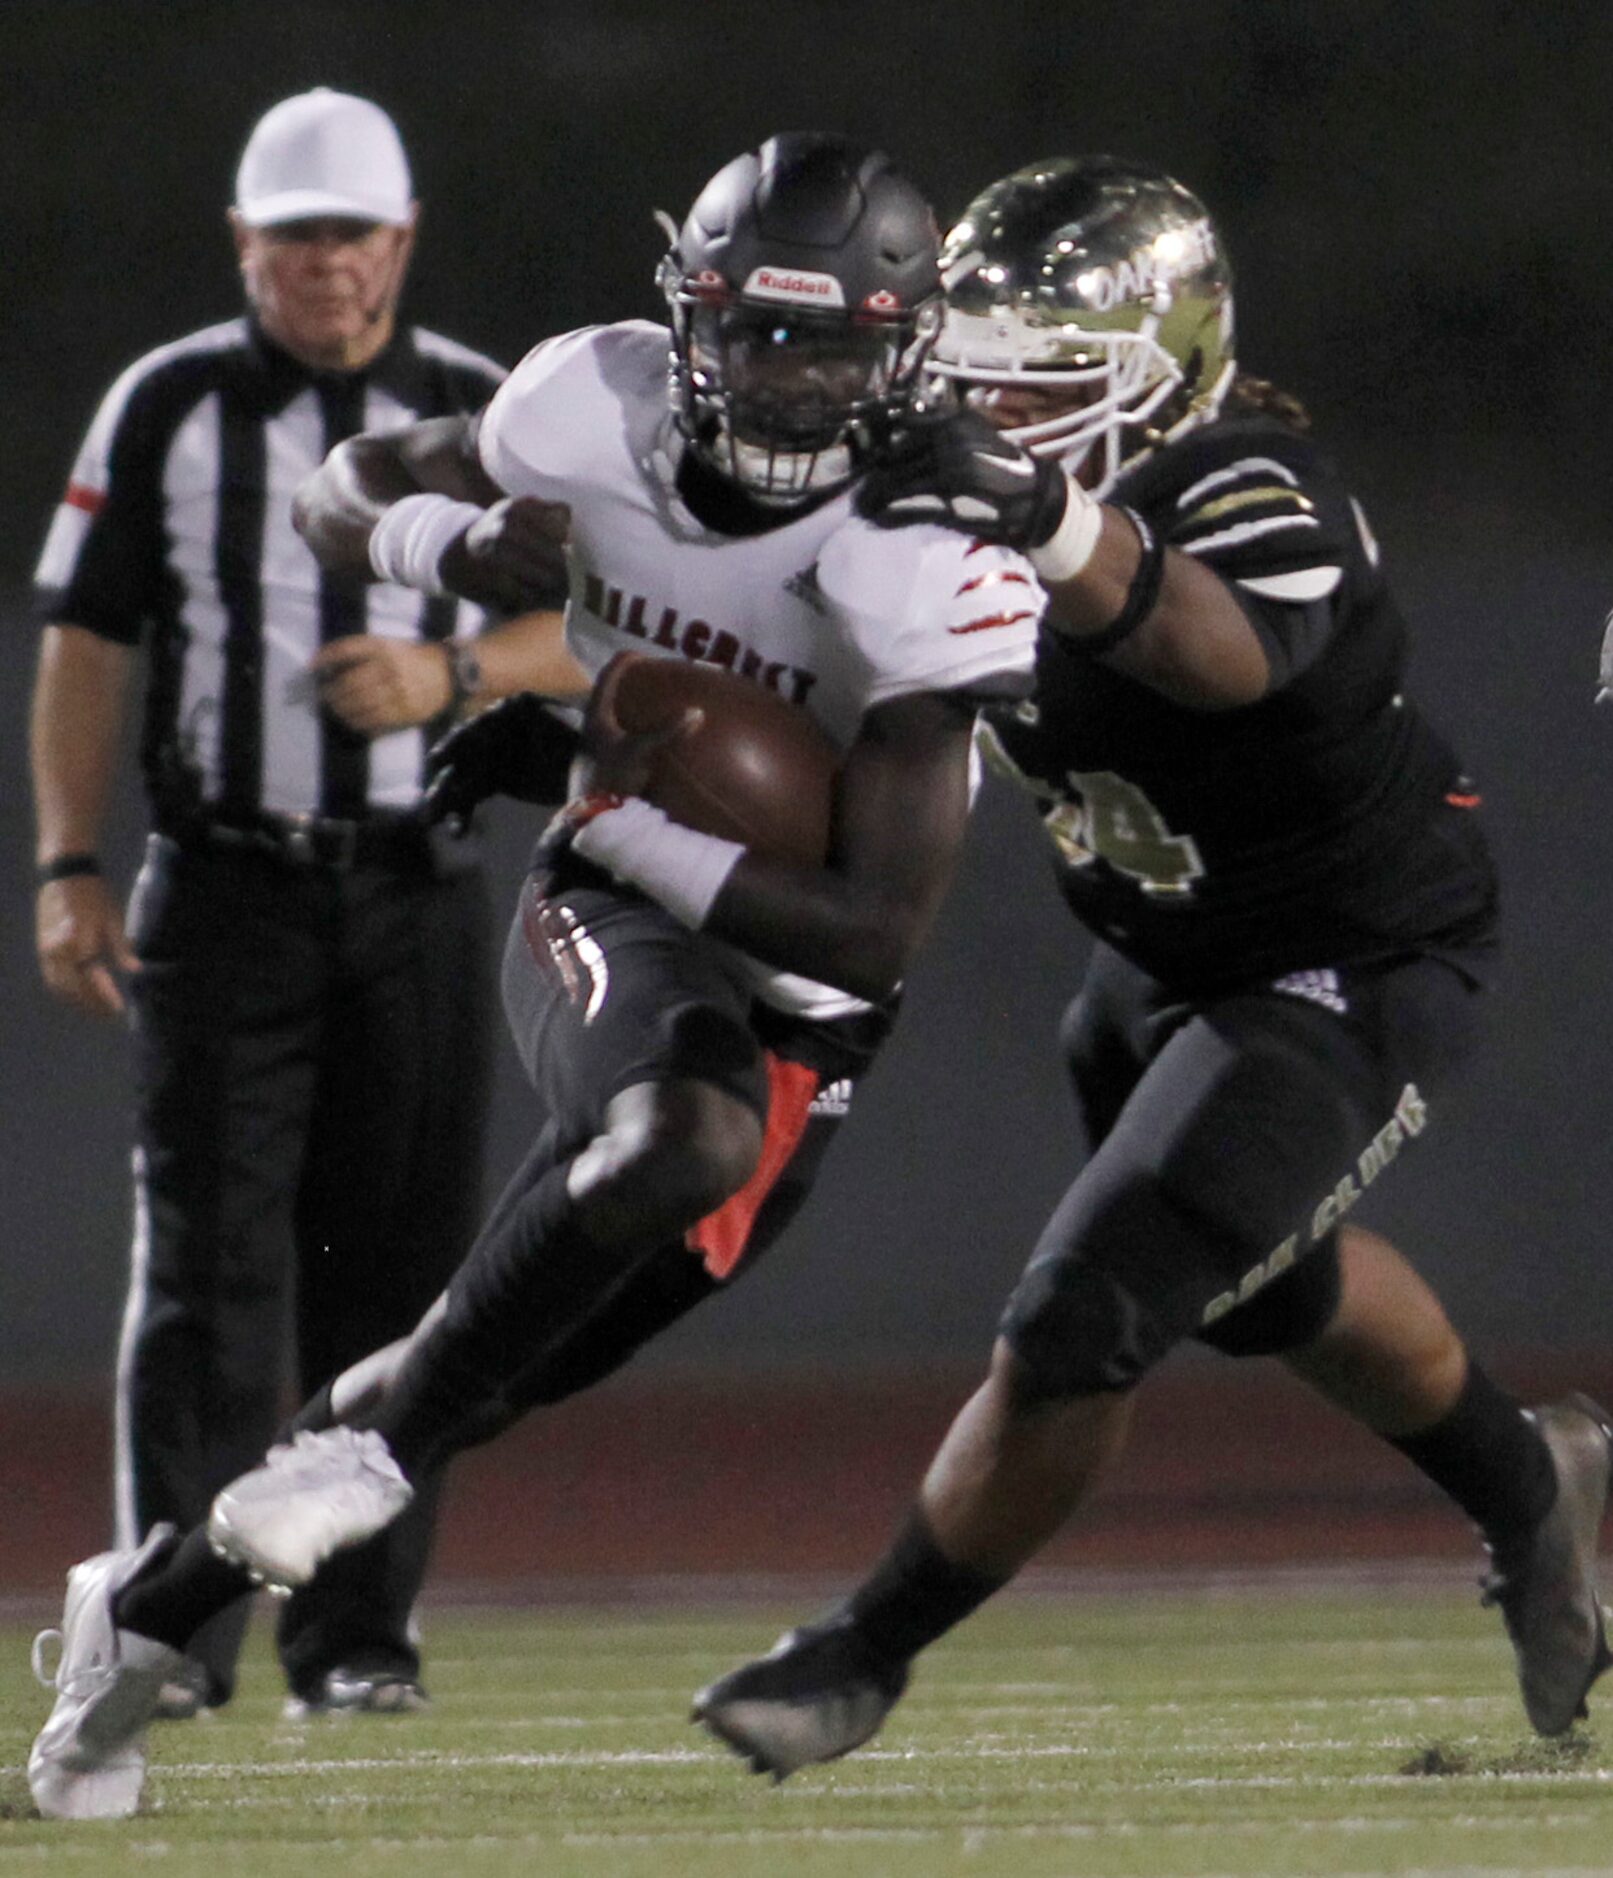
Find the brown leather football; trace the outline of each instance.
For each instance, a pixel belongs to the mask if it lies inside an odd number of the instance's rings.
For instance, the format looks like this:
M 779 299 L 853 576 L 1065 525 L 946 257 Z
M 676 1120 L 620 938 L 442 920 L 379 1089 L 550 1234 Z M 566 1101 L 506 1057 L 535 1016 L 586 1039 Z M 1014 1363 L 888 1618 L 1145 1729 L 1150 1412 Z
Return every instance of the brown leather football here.
M 667 726 L 693 705 L 704 714 L 698 728 L 669 740 L 655 752 L 644 795 L 682 825 L 740 842 L 766 857 L 804 865 L 820 865 L 827 855 L 831 797 L 839 753 L 809 713 L 759 684 L 716 666 L 631 652 L 617 655 L 601 674 L 590 703 L 590 720 L 607 706 L 625 731 L 644 732 Z

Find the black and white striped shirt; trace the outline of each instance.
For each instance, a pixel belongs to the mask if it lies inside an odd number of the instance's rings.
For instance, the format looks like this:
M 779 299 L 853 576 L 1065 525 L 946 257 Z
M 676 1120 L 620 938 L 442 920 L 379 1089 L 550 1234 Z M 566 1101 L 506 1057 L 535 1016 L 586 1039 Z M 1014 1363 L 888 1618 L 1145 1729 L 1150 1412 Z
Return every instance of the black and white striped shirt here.
M 199 809 L 222 820 L 249 821 L 261 813 L 360 818 L 373 809 L 408 809 L 419 799 L 424 754 L 441 723 L 364 740 L 320 710 L 305 673 L 321 644 L 352 633 L 437 641 L 478 629 L 477 609 L 387 584 L 360 585 L 326 575 L 291 525 L 292 494 L 336 443 L 356 433 L 481 408 L 503 377 L 495 363 L 432 332 L 404 328 L 372 366 L 357 374 L 315 373 L 269 341 L 249 318 L 237 318 L 158 348 L 127 368 L 108 392 L 87 432 L 36 572 L 36 614 L 129 645 L 148 640 L 150 668 L 141 754 L 157 817 Z

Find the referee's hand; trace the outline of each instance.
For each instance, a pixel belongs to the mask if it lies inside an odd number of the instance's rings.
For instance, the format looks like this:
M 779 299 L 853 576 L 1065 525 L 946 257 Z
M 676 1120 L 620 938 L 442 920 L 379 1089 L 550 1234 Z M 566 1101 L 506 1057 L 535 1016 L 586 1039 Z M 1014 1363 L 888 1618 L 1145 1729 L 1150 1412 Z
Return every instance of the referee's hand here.
M 349 728 L 368 739 L 424 723 L 446 711 L 453 700 L 448 668 L 442 643 L 402 641 L 367 635 L 350 635 L 326 643 L 308 664 L 316 686 L 319 704 Z
M 98 875 L 76 875 L 41 885 L 36 908 L 36 939 L 42 977 L 52 993 L 70 1004 L 95 1016 L 121 1017 L 126 1007 L 118 976 L 137 972 L 142 967 L 126 937 L 120 904 L 103 878 Z

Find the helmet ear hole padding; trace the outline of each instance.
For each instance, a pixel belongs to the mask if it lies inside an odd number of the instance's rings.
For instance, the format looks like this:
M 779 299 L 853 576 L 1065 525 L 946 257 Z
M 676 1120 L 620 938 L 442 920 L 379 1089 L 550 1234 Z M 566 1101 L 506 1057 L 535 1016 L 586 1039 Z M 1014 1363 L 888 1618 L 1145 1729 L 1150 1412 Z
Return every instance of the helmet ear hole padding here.
M 912 404 L 940 316 L 939 237 L 929 205 L 883 154 L 835 137 L 804 133 L 779 136 L 724 167 L 700 193 L 656 276 L 670 311 L 673 340 L 671 395 L 675 418 L 692 451 L 763 503 L 788 507 L 830 492 L 851 479 L 864 435 L 889 423 Z
M 1037 454 L 1059 458 L 1100 496 L 1138 456 L 1217 414 L 1234 378 L 1232 274 L 1204 204 L 1166 174 L 1106 157 L 1054 159 L 1028 166 L 981 192 L 947 236 L 940 261 L 947 290 L 946 315 L 930 363 L 936 375 L 968 386 L 1033 385 L 1051 394 L 1067 388 L 1068 402 L 1050 398 L 1055 414 L 1009 432 Z

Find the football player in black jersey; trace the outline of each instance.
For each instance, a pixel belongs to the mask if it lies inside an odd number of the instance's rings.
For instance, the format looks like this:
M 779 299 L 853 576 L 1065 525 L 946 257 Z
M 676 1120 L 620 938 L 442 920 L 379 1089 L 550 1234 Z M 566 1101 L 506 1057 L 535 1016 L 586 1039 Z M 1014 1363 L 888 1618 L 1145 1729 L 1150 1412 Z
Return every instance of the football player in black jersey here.
M 911 1659 L 1006 1582 L 1058 1528 L 1125 1440 L 1136 1385 L 1175 1344 L 1194 1337 L 1235 1355 L 1272 1354 L 1405 1454 L 1477 1523 L 1493 1560 L 1486 1595 L 1505 1615 L 1531 1725 L 1547 1736 L 1568 1731 L 1609 1658 L 1593 1571 L 1610 1470 L 1607 1417 L 1582 1397 L 1525 1412 L 1472 1362 L 1435 1296 L 1392 1246 L 1344 1216 L 1430 1122 L 1466 1053 L 1495 940 L 1496 888 L 1470 785 L 1402 687 L 1405 633 L 1362 510 L 1313 441 L 1301 406 L 1235 366 L 1230 274 L 1205 208 L 1170 177 L 1103 158 L 1037 163 L 985 191 L 951 233 L 943 259 L 949 310 L 934 358 L 956 404 L 908 427 L 862 492 L 864 510 L 891 524 L 925 515 L 1024 550 L 1047 592 L 1034 698 L 987 714 L 986 751 L 1036 802 L 1053 843 L 1064 898 L 1099 942 L 1063 1036 L 1089 1152 L 1008 1303 L 986 1380 L 952 1425 L 893 1550 L 843 1605 L 701 1693 L 695 1714 L 758 1769 L 776 1775 L 846 1752 L 871 1736 L 905 1686 Z

